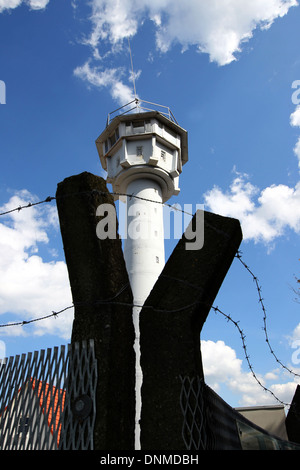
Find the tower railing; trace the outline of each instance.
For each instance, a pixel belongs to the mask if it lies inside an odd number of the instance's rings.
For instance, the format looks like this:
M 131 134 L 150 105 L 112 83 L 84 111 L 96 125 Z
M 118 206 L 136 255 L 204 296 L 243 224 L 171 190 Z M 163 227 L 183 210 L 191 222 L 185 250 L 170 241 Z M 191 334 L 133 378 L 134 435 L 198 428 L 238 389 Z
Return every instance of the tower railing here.
M 169 107 L 152 102 L 135 98 L 135 99 L 109 113 L 107 119 L 107 127 L 115 117 L 119 115 L 129 114 L 135 110 L 139 113 L 150 111 L 157 111 L 168 118 L 170 120 L 178 125 L 178 123 Z

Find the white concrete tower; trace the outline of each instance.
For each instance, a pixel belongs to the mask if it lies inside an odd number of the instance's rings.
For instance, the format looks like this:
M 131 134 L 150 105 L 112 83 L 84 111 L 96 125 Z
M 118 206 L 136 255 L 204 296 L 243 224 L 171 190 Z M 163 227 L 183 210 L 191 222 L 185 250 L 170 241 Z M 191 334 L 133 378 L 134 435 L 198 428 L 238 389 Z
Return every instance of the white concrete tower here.
M 103 169 L 107 172 L 107 182 L 112 184 L 115 200 L 126 194 L 127 212 L 127 236 L 124 241 L 124 256 L 134 299 L 133 318 L 136 336 L 135 350 L 137 359 L 136 378 L 136 448 L 139 448 L 139 420 L 141 407 L 140 396 L 140 389 L 142 381 L 142 372 L 139 365 L 139 313 L 143 305 L 165 265 L 163 214 L 163 205 L 170 197 L 179 193 L 179 177 L 183 165 L 188 161 L 187 132 L 176 123 L 170 112 L 166 114 L 155 110 L 143 112 L 138 108 L 139 112 L 132 114 L 119 114 L 107 123 L 107 127 L 97 139 L 96 144 Z

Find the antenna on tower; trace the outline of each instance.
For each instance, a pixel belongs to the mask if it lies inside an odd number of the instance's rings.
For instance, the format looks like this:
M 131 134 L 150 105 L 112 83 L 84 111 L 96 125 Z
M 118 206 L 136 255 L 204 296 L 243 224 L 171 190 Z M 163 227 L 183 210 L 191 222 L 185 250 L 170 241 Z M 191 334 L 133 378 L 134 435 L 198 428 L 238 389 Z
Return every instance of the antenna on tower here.
M 132 53 L 131 51 L 130 40 L 128 36 L 128 42 L 130 57 L 131 62 L 132 76 L 134 91 L 134 98 L 136 102 L 137 106 L 139 101 L 137 97 L 136 89 L 135 78 L 133 64 Z
M 106 127 L 108 127 L 113 119 L 118 115 L 121 116 L 131 113 L 133 111 L 137 110 L 136 113 L 146 112 L 151 111 L 149 112 L 155 111 L 162 115 L 166 116 L 169 120 L 178 125 L 178 123 L 169 107 L 156 103 L 148 101 L 142 99 L 137 96 L 135 75 L 134 71 L 132 54 L 130 42 L 130 38 L 128 36 L 128 43 L 131 65 L 131 71 L 133 84 L 134 98 L 129 102 L 125 104 L 114 110 L 108 114 L 107 119 Z

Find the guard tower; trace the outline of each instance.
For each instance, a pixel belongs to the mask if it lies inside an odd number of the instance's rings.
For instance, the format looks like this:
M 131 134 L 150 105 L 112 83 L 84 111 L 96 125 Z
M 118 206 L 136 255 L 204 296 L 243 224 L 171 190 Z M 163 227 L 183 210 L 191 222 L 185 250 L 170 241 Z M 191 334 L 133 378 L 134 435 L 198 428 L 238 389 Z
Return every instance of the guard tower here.
M 142 306 L 151 291 L 165 264 L 163 213 L 163 203 L 179 192 L 179 177 L 183 166 L 188 160 L 187 132 L 179 126 L 169 108 L 136 99 L 124 107 L 115 110 L 120 113 L 111 119 L 114 112 L 109 115 L 106 128 L 98 138 L 96 144 L 102 167 L 107 173 L 107 182 L 112 184 L 113 191 L 116 199 L 123 199 L 127 204 L 127 236 L 124 241 L 124 257 L 134 298 L 133 319 L 136 335 L 135 349 L 137 360 L 136 376 L 137 410 L 136 422 L 138 427 L 140 410 L 139 391 L 142 381 L 142 372 L 139 367 L 139 314 Z M 136 105 L 128 112 L 121 112 L 132 103 Z M 147 108 L 140 106 L 146 104 Z M 148 104 L 153 107 L 149 109 Z
M 179 178 L 183 165 L 188 161 L 187 132 L 179 126 L 169 109 L 164 107 L 162 112 L 155 110 L 142 111 L 139 100 L 136 100 L 136 113 L 119 114 L 112 119 L 109 114 L 106 128 L 98 138 L 96 144 L 102 167 L 107 173 L 107 182 L 112 184 L 116 199 L 120 196 L 127 194 L 135 197 L 127 197 L 127 237 L 124 242 L 124 256 L 135 301 L 142 304 L 149 294 L 165 264 L 162 204 L 167 201 L 170 197 L 179 193 Z

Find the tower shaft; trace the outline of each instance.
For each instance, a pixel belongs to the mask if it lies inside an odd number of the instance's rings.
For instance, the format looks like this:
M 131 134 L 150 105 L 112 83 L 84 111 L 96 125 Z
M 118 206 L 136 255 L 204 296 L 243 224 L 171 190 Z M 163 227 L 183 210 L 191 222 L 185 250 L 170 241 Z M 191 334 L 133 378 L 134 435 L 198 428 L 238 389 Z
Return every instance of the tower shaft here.
M 140 446 L 140 428 L 139 423 L 141 412 L 141 398 L 142 372 L 140 364 L 140 333 L 139 320 L 141 307 L 150 293 L 164 266 L 165 261 L 164 244 L 163 217 L 162 194 L 161 187 L 157 182 L 150 179 L 135 179 L 128 185 L 126 193 L 133 196 L 127 196 L 127 236 L 124 242 L 124 257 L 133 295 L 134 304 L 132 314 L 135 336 L 134 348 L 136 357 L 136 419 L 135 446 L 138 450 Z
M 165 260 L 162 194 L 161 187 L 157 182 L 150 179 L 137 179 L 128 184 L 127 193 L 133 197 L 127 196 L 127 237 L 124 242 L 124 256 L 134 298 L 135 304 L 142 305 L 148 296 L 160 273 L 163 268 Z

